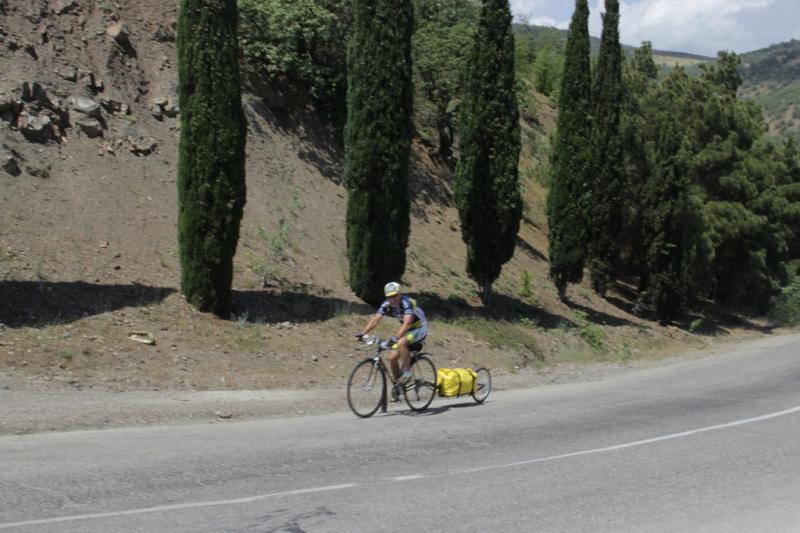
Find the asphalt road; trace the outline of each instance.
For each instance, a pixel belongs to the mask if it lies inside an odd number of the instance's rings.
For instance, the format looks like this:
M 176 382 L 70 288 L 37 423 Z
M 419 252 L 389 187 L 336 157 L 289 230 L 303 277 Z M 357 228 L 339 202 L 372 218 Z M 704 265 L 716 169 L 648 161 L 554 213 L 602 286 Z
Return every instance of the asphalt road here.
M 484 406 L 461 400 L 436 400 L 428 412 L 414 416 L 401 407 L 362 421 L 350 413 L 220 424 L 51 433 L 0 437 L 0 531 L 85 532 L 162 532 L 373 531 L 712 532 L 800 532 L 800 335 L 761 340 L 715 356 L 619 376 L 598 383 L 561 385 L 492 394 Z

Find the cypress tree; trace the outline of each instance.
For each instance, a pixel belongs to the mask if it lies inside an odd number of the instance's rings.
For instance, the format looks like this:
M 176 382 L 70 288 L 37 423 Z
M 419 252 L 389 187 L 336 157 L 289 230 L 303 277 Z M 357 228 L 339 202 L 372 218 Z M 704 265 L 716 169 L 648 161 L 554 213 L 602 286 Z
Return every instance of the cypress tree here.
M 500 274 L 502 267 L 513 255 L 522 212 L 522 201 L 518 178 L 518 161 L 520 149 L 519 117 L 516 98 L 514 72 L 514 41 L 511 25 L 512 18 L 507 0 L 484 0 L 472 52 L 468 64 L 459 122 L 460 146 L 461 154 L 457 165 L 455 189 L 463 239 L 467 247 L 467 273 L 481 287 L 481 298 L 484 303 L 489 303 L 492 284 Z
M 564 70 L 561 82 L 557 128 L 553 152 L 551 156 L 551 181 L 547 207 L 549 227 L 549 243 L 550 275 L 558 290 L 560 298 L 565 300 L 567 284 L 581 282 L 586 259 L 586 249 L 588 218 L 585 206 L 585 197 L 590 180 L 591 162 L 591 97 L 590 48 L 588 26 L 589 10 L 587 0 L 576 0 L 576 7 L 571 21 L 566 50 Z
M 604 296 L 609 284 L 614 278 L 614 262 L 618 247 L 617 241 L 621 226 L 621 204 L 623 161 L 623 153 L 620 126 L 620 120 L 623 101 L 622 68 L 622 54 L 619 38 L 619 0 L 606 0 L 600 49 L 593 93 L 594 122 L 592 133 L 593 180 L 590 210 L 591 216 L 589 247 L 588 252 L 593 290 Z
M 188 301 L 198 309 L 224 316 L 230 308 L 233 262 L 246 195 L 245 168 L 246 123 L 241 103 L 238 44 L 237 39 L 238 12 L 236 0 L 181 0 L 178 26 L 179 100 L 181 111 L 181 131 L 178 167 L 178 236 L 181 267 L 181 288 Z
M 652 166 L 654 159 L 651 153 L 654 145 L 648 138 L 649 129 L 644 107 L 649 88 L 654 84 L 658 76 L 657 67 L 652 56 L 652 48 L 650 42 L 644 42 L 641 47 L 635 50 L 631 60 L 623 64 L 623 107 L 620 123 L 620 132 L 623 149 L 623 165 L 622 188 L 626 191 L 621 200 L 622 217 L 615 269 L 616 278 L 640 279 L 639 291 L 643 290 L 645 280 L 643 226 L 643 193 L 647 178 L 653 173 Z
M 411 117 L 413 103 L 411 41 L 413 26 L 413 12 L 411 0 L 353 0 L 353 26 L 348 51 L 348 69 L 347 122 L 345 128 L 345 161 L 344 178 L 348 193 L 347 216 L 347 247 L 349 263 L 349 283 L 355 294 L 367 302 L 376 303 L 383 298 L 382 286 L 388 281 L 400 279 L 405 270 L 406 250 L 410 230 L 408 180 L 408 162 L 412 129 Z

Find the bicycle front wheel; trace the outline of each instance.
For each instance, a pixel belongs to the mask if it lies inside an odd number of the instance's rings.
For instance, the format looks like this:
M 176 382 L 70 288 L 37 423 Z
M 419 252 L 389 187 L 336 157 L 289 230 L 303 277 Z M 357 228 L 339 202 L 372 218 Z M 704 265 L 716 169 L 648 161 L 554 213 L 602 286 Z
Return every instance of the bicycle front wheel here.
M 369 358 L 360 362 L 353 370 L 347 384 L 347 400 L 352 411 L 358 416 L 364 418 L 370 417 L 379 409 L 386 386 L 386 379 L 385 372 L 374 358 Z
M 436 371 L 433 363 L 426 355 L 418 355 L 412 359 L 411 368 L 413 375 L 413 379 L 404 385 L 404 394 L 406 402 L 412 410 L 421 411 L 425 409 L 431 404 L 436 392 Z
M 488 369 L 483 367 L 475 368 L 477 375 L 475 379 L 474 388 L 472 395 L 474 399 L 477 403 L 483 403 L 488 398 L 492 384 L 491 375 Z

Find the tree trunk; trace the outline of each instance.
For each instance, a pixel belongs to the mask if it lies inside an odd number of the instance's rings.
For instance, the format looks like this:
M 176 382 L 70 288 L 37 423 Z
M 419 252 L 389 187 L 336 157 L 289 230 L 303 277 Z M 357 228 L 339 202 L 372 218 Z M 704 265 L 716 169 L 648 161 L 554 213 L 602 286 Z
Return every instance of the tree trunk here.
M 481 288 L 480 299 L 484 306 L 488 306 L 492 298 L 492 281 L 485 281 L 481 283 Z

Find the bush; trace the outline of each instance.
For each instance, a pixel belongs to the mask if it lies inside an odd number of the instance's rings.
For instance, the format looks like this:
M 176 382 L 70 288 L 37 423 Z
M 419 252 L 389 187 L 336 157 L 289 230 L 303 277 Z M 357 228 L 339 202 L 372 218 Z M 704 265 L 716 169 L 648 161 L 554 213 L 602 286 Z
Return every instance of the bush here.
M 800 279 L 795 279 L 787 286 L 783 288 L 781 293 L 776 299 L 775 304 L 770 314 L 771 319 L 781 326 L 792 326 L 800 323 Z

